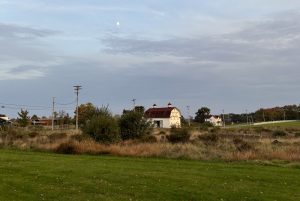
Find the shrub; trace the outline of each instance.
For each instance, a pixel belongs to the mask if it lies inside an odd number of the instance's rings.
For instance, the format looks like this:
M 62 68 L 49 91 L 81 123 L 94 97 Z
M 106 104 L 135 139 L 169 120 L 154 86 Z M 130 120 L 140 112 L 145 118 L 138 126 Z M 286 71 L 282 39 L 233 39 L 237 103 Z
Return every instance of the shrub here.
M 300 132 L 296 132 L 298 133 L 295 133 L 295 137 L 300 137 Z
M 140 140 L 141 142 L 146 143 L 156 143 L 157 141 L 156 137 L 155 137 L 151 135 L 147 135 L 143 136 Z
M 275 140 L 270 144 L 275 145 L 281 145 L 283 143 L 277 140 Z
M 273 132 L 273 136 L 276 136 L 274 137 L 279 136 L 285 136 L 288 134 L 283 130 L 276 130 Z
M 54 133 L 52 134 L 51 134 L 47 136 L 50 141 L 54 141 L 63 139 L 67 137 L 67 134 L 65 133 Z
M 213 124 L 209 122 L 206 122 L 202 125 L 204 126 L 211 127 L 215 126 Z
M 119 128 L 117 120 L 116 120 L 108 109 L 108 108 L 103 106 L 102 108 L 99 108 L 99 113 L 91 118 L 90 120 L 85 122 L 82 127 L 81 129 L 84 135 L 88 135 L 89 136 L 93 139 L 98 142 L 101 142 L 105 144 L 117 143 L 119 140 Z
M 79 142 L 81 142 L 90 138 L 88 135 L 80 134 L 75 134 L 77 135 L 72 135 L 70 138 Z
M 188 128 L 177 128 L 176 126 L 172 126 L 170 130 L 170 135 L 167 135 L 166 137 L 169 141 L 169 142 L 173 143 L 177 143 L 179 142 L 183 143 L 188 142 L 191 136 L 190 132 L 192 131 Z
M 165 135 L 167 133 L 164 131 L 160 131 L 159 134 L 161 134 Z
M 208 126 L 200 126 L 200 131 L 208 131 Z
M 251 149 L 252 147 L 250 144 L 242 139 L 238 138 L 237 138 L 233 140 L 233 142 L 235 145 L 237 150 L 241 152 L 242 151 Z
M 32 132 L 28 133 L 28 136 L 31 138 L 39 137 L 40 136 L 39 133 L 35 132 Z
M 120 134 L 120 136 L 122 140 L 135 139 L 140 139 L 147 134 L 151 134 L 151 133 L 153 129 L 153 125 L 151 121 L 147 118 L 144 117 L 144 113 L 140 112 L 135 112 L 131 110 L 132 111 L 127 111 L 123 112 L 123 113 L 119 120 Z
M 217 127 L 215 127 L 212 129 L 211 130 L 212 133 L 216 133 L 221 130 L 221 128 L 216 126 Z
M 214 143 L 218 141 L 219 137 L 214 133 L 210 134 L 208 134 L 200 135 L 197 137 L 207 145 L 211 144 L 212 142 Z
M 59 145 L 55 150 L 55 153 L 62 154 L 76 154 L 74 143 L 73 143 L 69 141 L 70 142 L 64 142 Z

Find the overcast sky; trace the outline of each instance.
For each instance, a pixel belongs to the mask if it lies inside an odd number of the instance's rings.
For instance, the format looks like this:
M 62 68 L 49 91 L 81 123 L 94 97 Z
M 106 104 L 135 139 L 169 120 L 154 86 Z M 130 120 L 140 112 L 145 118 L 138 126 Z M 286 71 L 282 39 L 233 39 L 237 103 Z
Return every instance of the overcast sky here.
M 97 106 L 109 104 L 111 110 L 117 114 L 121 114 L 123 109 L 133 108 L 132 99 L 136 99 L 136 105 L 142 105 L 149 109 L 155 102 L 158 107 L 166 107 L 169 102 L 176 107 L 187 117 L 187 106 L 190 106 L 190 114 L 192 117 L 201 106 L 210 108 L 212 114 L 220 114 L 224 108 L 225 113 L 238 113 L 253 112 L 259 109 L 300 103 L 300 0 L 216 0 L 212 1 L 196 0 L 181 1 L 177 0 L 84 0 L 0 0 L 0 113 L 15 119 L 20 108 L 27 109 L 30 115 L 50 116 L 52 112 L 52 101 L 55 96 L 55 110 L 65 110 L 74 116 L 76 95 L 72 86 L 77 85 L 83 86 L 79 96 L 79 104 L 90 102 Z

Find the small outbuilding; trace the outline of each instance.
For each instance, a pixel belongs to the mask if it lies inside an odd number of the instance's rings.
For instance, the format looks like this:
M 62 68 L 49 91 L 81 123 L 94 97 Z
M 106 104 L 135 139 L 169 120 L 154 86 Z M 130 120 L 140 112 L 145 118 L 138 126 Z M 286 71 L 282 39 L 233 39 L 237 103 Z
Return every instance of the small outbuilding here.
M 153 123 L 156 128 L 169 128 L 173 125 L 175 125 L 177 127 L 181 127 L 181 120 L 180 122 L 181 115 L 180 111 L 175 107 L 172 107 L 171 102 L 170 104 L 169 102 L 168 107 L 162 108 L 157 108 L 157 105 L 155 104 L 154 103 L 153 108 L 148 109 L 145 113 L 146 116 L 151 119 Z

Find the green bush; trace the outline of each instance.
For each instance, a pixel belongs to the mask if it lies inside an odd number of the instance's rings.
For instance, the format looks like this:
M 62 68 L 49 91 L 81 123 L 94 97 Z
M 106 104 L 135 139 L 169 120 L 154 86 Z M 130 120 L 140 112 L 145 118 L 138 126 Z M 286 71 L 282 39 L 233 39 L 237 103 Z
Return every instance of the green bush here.
M 155 137 L 151 135 L 147 135 L 143 136 L 140 140 L 141 142 L 146 143 L 156 143 L 157 141 L 156 137 Z
M 282 144 L 283 143 L 277 140 L 275 140 L 270 144 L 274 145 L 278 145 L 277 146 Z
M 166 137 L 169 141 L 169 142 L 173 143 L 177 143 L 179 142 L 183 143 L 188 142 L 191 136 L 191 132 L 190 128 L 185 128 L 187 127 L 181 128 L 177 128 L 176 126 L 172 126 L 170 130 L 170 135 L 167 135 Z
M 242 151 L 251 149 L 252 147 L 250 144 L 242 139 L 238 138 L 237 138 L 233 140 L 233 142 L 235 145 L 238 151 Z
M 164 131 L 160 131 L 159 134 L 161 134 L 165 135 L 167 133 Z
M 300 132 L 296 132 L 298 133 L 295 133 L 295 137 L 300 137 Z
M 202 125 L 204 126 L 211 127 L 215 126 L 213 124 L 209 122 L 206 122 Z
M 216 143 L 219 139 L 219 137 L 214 133 L 209 134 L 199 135 L 198 138 L 202 141 L 203 141 L 205 145 L 211 145 Z
M 28 136 L 31 138 L 39 137 L 40 136 L 39 133 L 35 132 L 32 132 L 28 133 Z
M 62 154 L 76 154 L 75 147 L 73 143 L 71 142 L 65 142 L 61 143 L 55 150 L 55 153 Z
M 50 141 L 54 141 L 63 139 L 67 137 L 67 134 L 65 133 L 54 133 L 52 134 L 51 134 L 47 136 Z
M 212 129 L 211 130 L 212 133 L 216 133 L 221 130 L 221 128 L 216 126 Z
M 151 133 L 153 129 L 153 125 L 151 121 L 147 118 L 144 118 L 144 113 L 140 112 L 135 112 L 131 110 L 129 111 L 125 111 L 119 119 L 120 135 L 120 136 L 122 140 L 135 139 L 140 139 L 144 136 Z
M 288 134 L 283 130 L 276 130 L 273 132 L 273 136 L 276 136 L 274 137 L 279 136 L 285 136 Z
M 84 135 L 88 135 L 89 136 L 93 139 L 98 142 L 101 142 L 105 144 L 117 143 L 119 140 L 119 128 L 117 120 L 116 120 L 108 109 L 107 107 L 103 107 L 99 109 L 101 112 L 91 118 L 91 120 L 85 122 L 81 128 L 82 131 Z
M 79 142 L 81 142 L 90 138 L 88 135 L 78 134 L 74 135 L 73 134 L 70 138 Z
M 200 126 L 200 131 L 208 131 L 208 126 Z

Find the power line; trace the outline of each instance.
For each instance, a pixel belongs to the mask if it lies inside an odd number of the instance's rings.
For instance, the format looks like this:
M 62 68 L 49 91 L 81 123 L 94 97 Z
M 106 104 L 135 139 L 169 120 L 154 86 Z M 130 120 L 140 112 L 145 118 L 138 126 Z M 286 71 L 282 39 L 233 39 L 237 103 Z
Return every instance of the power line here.
M 75 101 L 70 103 L 64 104 L 63 104 L 55 102 L 56 104 L 63 105 L 69 105 L 77 102 Z

